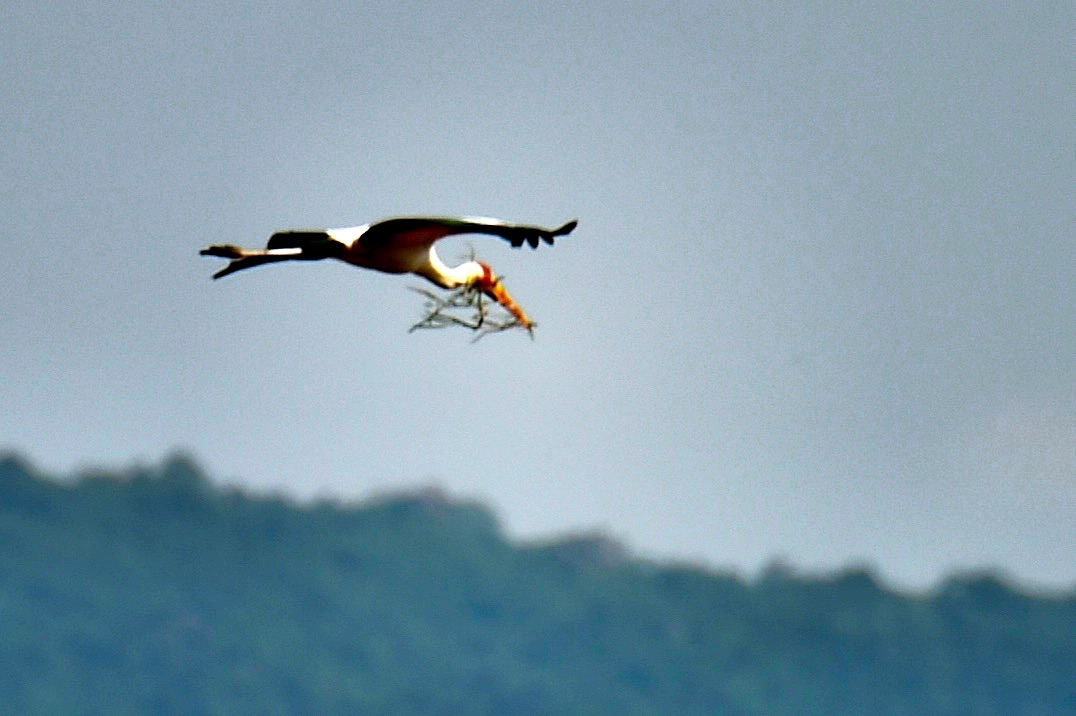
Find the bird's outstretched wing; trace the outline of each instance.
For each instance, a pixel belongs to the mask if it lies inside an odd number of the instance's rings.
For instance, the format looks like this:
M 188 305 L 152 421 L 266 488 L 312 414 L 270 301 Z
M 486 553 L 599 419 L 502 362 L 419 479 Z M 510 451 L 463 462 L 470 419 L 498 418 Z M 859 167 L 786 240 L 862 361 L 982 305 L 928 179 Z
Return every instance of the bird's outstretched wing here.
M 569 234 L 577 225 L 577 221 L 573 220 L 556 229 L 547 229 L 542 227 L 507 223 L 494 219 L 478 217 L 445 218 L 437 217 L 401 217 L 388 219 L 370 225 L 358 240 L 365 246 L 374 249 L 390 246 L 428 246 L 440 239 L 452 235 L 477 233 L 497 236 L 509 241 L 516 249 L 526 243 L 536 249 L 541 241 L 551 245 L 556 237 Z

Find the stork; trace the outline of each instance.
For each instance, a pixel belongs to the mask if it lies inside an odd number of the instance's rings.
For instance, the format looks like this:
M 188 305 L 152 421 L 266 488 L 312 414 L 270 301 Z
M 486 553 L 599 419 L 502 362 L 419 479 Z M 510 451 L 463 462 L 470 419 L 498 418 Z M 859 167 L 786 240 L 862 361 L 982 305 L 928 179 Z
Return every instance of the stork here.
M 525 243 L 536 249 L 541 241 L 553 245 L 555 237 L 569 234 L 578 224 L 574 219 L 555 229 L 508 223 L 495 219 L 479 217 L 444 218 L 440 217 L 396 217 L 360 226 L 334 229 L 290 230 L 273 233 L 264 249 L 247 249 L 229 244 L 210 245 L 199 254 L 230 259 L 230 263 L 212 276 L 217 279 L 238 271 L 268 263 L 293 260 L 307 261 L 334 258 L 355 266 L 392 274 L 413 273 L 449 290 L 465 287 L 478 289 L 508 310 L 525 329 L 532 331 L 534 323 L 511 297 L 488 265 L 472 259 L 454 267 L 447 266 L 438 255 L 435 247 L 436 241 L 449 236 L 463 234 L 486 234 L 501 237 L 517 249 Z

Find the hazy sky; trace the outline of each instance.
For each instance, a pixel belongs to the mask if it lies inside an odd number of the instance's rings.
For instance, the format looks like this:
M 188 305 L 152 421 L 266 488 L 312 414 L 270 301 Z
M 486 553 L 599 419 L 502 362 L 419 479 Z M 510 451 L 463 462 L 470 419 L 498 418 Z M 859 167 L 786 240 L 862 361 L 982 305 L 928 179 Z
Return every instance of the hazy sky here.
M 429 483 L 490 503 L 515 537 L 604 529 L 643 555 L 688 559 L 751 573 L 775 557 L 811 571 L 865 563 L 899 586 L 924 587 L 953 570 L 992 566 L 1032 585 L 1076 584 L 1076 90 L 1072 3 L 673 3 L 242 3 L 186 3 L 10 3 L 0 14 L 0 242 L 0 443 L 52 471 L 157 461 L 174 448 L 187 449 L 224 482 L 301 496 L 353 497 Z M 411 213 L 485 215 L 552 226 L 579 217 L 576 233 L 537 253 L 481 236 L 453 240 L 442 253 L 455 260 L 473 249 L 502 275 L 517 300 L 540 324 L 533 343 L 522 330 L 470 342 L 463 330 L 407 334 L 423 308 L 413 280 L 324 263 L 274 266 L 211 282 L 219 262 L 196 255 L 209 242 L 259 245 L 277 228 L 351 225 Z

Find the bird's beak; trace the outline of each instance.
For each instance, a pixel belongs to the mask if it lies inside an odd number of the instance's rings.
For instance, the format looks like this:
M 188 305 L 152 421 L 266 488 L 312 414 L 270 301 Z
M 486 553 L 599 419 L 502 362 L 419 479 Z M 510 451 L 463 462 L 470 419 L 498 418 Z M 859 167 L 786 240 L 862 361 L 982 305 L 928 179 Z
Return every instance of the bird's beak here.
M 518 305 L 504 287 L 502 282 L 495 277 L 492 282 L 483 287 L 484 292 L 491 298 L 496 301 L 513 315 L 522 326 L 532 333 L 535 324 Z

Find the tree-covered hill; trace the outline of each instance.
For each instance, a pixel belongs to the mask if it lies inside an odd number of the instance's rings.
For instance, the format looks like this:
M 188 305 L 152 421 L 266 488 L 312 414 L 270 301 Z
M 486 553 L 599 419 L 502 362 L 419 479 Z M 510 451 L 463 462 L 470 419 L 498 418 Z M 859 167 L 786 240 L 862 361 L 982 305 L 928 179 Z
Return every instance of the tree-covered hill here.
M 952 578 L 927 596 L 890 592 L 862 569 L 813 580 L 776 570 L 756 582 L 690 567 L 649 563 L 630 558 L 615 542 L 594 535 L 535 546 L 510 543 L 486 508 L 427 491 L 358 505 L 302 505 L 215 488 L 189 460 L 175 457 L 157 468 L 63 482 L 45 478 L 15 457 L 0 458 L 0 700 L 5 712 L 25 714 L 123 713 L 356 714 L 1076 714 L 1076 596 L 1027 596 L 989 574 Z

